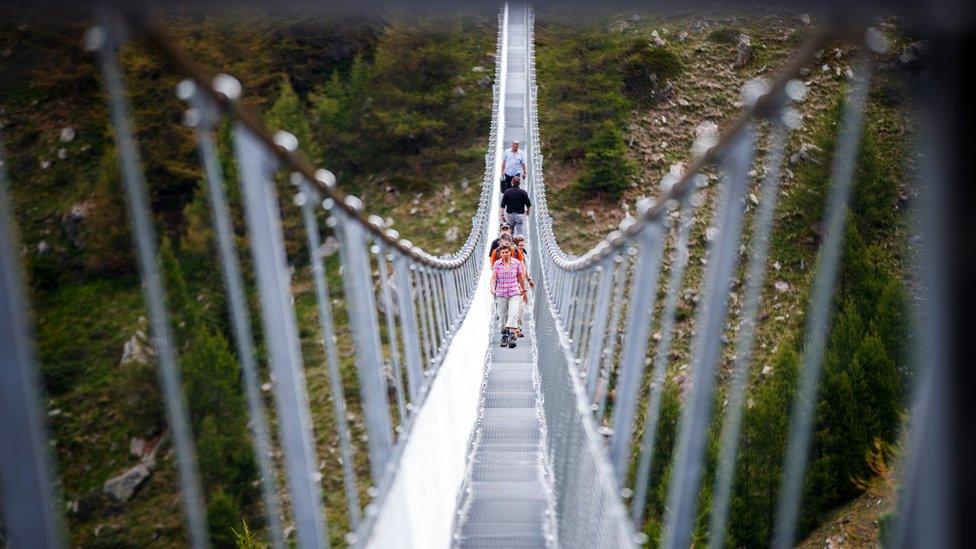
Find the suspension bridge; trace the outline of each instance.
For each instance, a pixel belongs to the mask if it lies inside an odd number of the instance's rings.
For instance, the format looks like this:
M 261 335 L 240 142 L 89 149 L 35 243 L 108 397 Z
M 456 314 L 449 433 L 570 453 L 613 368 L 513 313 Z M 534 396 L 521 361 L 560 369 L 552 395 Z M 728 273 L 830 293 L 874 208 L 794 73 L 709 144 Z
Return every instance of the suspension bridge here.
M 292 288 L 292 267 L 309 268 L 314 283 L 318 328 L 327 364 L 340 460 L 327 466 L 342 468 L 349 545 L 375 547 L 626 547 L 647 543 L 641 531 L 648 491 L 663 482 L 651 473 L 678 298 L 685 275 L 692 220 L 705 215 L 716 233 L 707 253 L 694 325 L 690 388 L 684 398 L 667 494 L 663 546 L 689 547 L 700 513 L 709 423 L 717 413 L 723 421 L 718 463 L 708 507 L 708 545 L 723 546 L 772 228 L 787 141 L 802 120 L 795 107 L 806 91 L 797 74 L 829 40 L 841 36 L 855 41 L 861 53 L 844 102 L 806 324 L 801 375 L 791 419 L 772 542 L 778 549 L 795 544 L 818 391 L 852 180 L 875 55 L 887 47 L 881 34 L 867 27 L 823 26 L 798 48 L 792 61 L 769 81 L 751 81 L 742 89 L 742 114 L 720 134 L 698 136 L 686 171 L 665 176 L 663 197 L 638 203 L 637 212 L 585 254 L 571 255 L 560 247 L 548 208 L 538 116 L 533 10 L 525 4 L 509 3 L 499 12 L 493 105 L 482 190 L 466 241 L 453 255 L 435 256 L 411 244 L 341 189 L 332 173 L 307 164 L 293 135 L 269 130 L 239 102 L 244 91 L 234 77 L 200 68 L 148 17 L 104 9 L 85 39 L 102 67 L 151 328 L 168 424 L 171 429 L 188 543 L 195 548 L 209 545 L 200 477 L 158 258 L 158 247 L 118 55 L 124 37 L 139 35 L 186 78 L 176 91 L 187 103 L 186 121 L 194 128 L 210 203 L 229 315 L 244 385 L 270 545 L 287 546 L 283 524 L 293 524 L 298 547 L 327 547 L 329 537 Z M 11 547 L 56 547 L 64 545 L 61 514 L 40 406 L 36 367 L 9 199 L 3 193 L 0 260 L 0 471 L 3 525 Z M 526 307 L 525 336 L 516 349 L 499 348 L 488 285 L 487 244 L 496 237 L 502 150 L 515 139 L 527 150 L 527 189 L 532 198 L 527 264 L 539 287 Z M 890 546 L 948 546 L 936 504 L 948 494 L 944 479 L 918 480 L 944 457 L 945 446 L 926 438 L 943 420 L 936 404 L 945 382 L 944 356 L 925 357 L 907 448 L 901 508 Z M 214 129 L 224 120 L 231 123 L 261 326 L 273 388 L 274 412 L 266 410 L 260 387 L 263 379 L 242 272 L 245 254 L 236 247 Z M 355 470 L 332 307 L 335 298 L 346 301 L 368 445 L 368 479 Z M 743 297 L 724 408 L 713 410 L 723 340 L 732 317 L 728 293 L 739 275 Z M 286 252 L 281 202 L 292 200 L 301 212 L 308 264 L 296 266 Z M 338 239 L 342 287 L 329 287 L 322 241 L 325 232 Z M 746 193 L 758 164 L 760 197 L 751 224 L 746 224 Z M 926 247 L 921 280 L 944 261 L 937 242 Z M 708 186 L 706 171 L 716 170 L 720 180 L 708 206 L 697 191 Z M 934 214 L 922 207 L 921 228 L 935 240 Z M 937 318 L 943 297 L 934 293 L 923 316 Z M 917 345 L 931 350 L 933 334 L 922 328 Z M 274 181 L 283 173 L 291 184 L 288 197 Z M 276 439 L 284 455 L 280 464 L 270 458 Z M 356 485 L 367 482 L 366 500 Z

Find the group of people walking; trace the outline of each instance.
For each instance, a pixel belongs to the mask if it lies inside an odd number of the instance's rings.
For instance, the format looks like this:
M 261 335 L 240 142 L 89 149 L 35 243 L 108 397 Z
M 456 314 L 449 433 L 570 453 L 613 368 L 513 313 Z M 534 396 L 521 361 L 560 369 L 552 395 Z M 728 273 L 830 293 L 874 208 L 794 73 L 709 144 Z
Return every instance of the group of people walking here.
M 527 269 L 527 260 L 525 222 L 531 207 L 531 202 L 526 191 L 520 187 L 526 173 L 524 152 L 519 151 L 519 141 L 513 141 L 510 149 L 506 150 L 502 167 L 504 177 L 501 182 L 502 197 L 500 235 L 491 245 L 490 260 L 492 273 L 489 286 L 494 299 L 501 332 L 501 347 L 516 348 L 518 338 L 523 337 L 521 328 L 524 307 L 528 302 L 528 289 L 536 287 Z

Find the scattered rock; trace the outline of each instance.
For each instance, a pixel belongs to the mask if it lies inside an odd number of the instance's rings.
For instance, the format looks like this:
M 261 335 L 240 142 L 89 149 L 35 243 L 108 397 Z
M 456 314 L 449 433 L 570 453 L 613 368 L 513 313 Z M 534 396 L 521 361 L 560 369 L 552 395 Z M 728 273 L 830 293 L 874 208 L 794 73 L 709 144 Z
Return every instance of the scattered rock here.
M 63 160 L 67 158 L 67 151 L 65 148 L 61 148 L 57 151 L 57 155 L 58 159 Z
M 463 97 L 466 93 L 464 89 L 460 86 L 458 86 L 453 89 L 452 94 L 455 97 Z
M 653 30 L 651 34 L 650 40 L 655 46 L 662 47 L 666 45 L 666 41 L 660 36 L 657 30 Z
M 904 46 L 898 55 L 897 60 L 901 68 L 912 71 L 923 68 L 923 61 L 928 49 L 926 42 L 922 41 L 914 41 Z
M 698 156 L 702 155 L 717 142 L 718 130 L 718 126 L 714 121 L 706 120 L 697 125 L 695 131 L 695 139 L 692 148 L 693 155 Z
M 674 92 L 674 86 L 672 82 L 668 81 L 665 85 L 657 90 L 654 94 L 655 101 L 659 102 L 673 98 Z
M 744 67 L 752 60 L 753 54 L 751 39 L 747 34 L 740 34 L 738 38 L 737 51 L 737 56 L 735 61 L 733 64 L 733 68 L 740 69 Z
M 596 221 L 595 211 L 593 210 L 589 210 L 586 212 L 586 216 L 590 219 L 594 221 Z
M 810 143 L 801 143 L 799 150 L 792 154 L 789 159 L 789 164 L 791 168 L 795 167 L 802 162 L 819 162 L 822 151 L 819 147 Z
M 149 364 L 154 356 L 154 351 L 144 331 L 139 328 L 124 345 L 122 357 L 120 363 L 124 365 L 134 362 L 141 364 Z
M 103 484 L 103 492 L 121 503 L 125 503 L 132 498 L 136 491 L 145 481 L 150 476 L 151 470 L 145 463 L 140 463 L 117 476 L 110 479 Z
M 472 67 L 471 71 L 477 73 L 485 73 L 486 71 L 485 67 L 481 66 L 476 66 Z
M 490 87 L 492 83 L 492 79 L 488 76 L 484 76 L 478 80 L 477 83 L 479 87 L 486 88 Z
M 122 526 L 118 524 L 98 524 L 94 529 L 93 533 L 96 538 L 103 537 L 111 537 L 122 532 Z
M 320 248 L 319 254 L 323 257 L 329 257 L 335 254 L 339 249 L 339 244 L 337 240 L 332 236 L 328 236 L 325 240 Z
M 144 439 L 137 437 L 133 437 L 130 441 L 129 448 L 129 452 L 133 457 L 142 458 L 144 453 L 146 449 L 146 442 Z
M 688 40 L 689 36 L 688 32 L 684 31 L 680 31 L 677 36 L 677 40 L 680 42 L 685 42 Z
M 70 142 L 74 140 L 76 136 L 76 131 L 71 127 L 69 126 L 64 128 L 60 132 L 60 141 L 65 142 Z
M 46 255 L 50 251 L 51 247 L 46 241 L 43 240 L 38 243 L 37 248 L 37 255 Z
M 716 227 L 708 227 L 705 232 L 705 237 L 706 242 L 713 242 L 719 236 L 720 230 Z
M 459 235 L 459 231 L 458 227 L 450 227 L 446 232 L 444 238 L 446 242 L 457 242 Z
M 811 16 L 807 13 L 801 13 L 799 17 L 800 22 L 804 25 L 810 25 L 811 23 Z
M 77 248 L 82 248 L 81 232 L 82 224 L 88 216 L 93 207 L 92 201 L 87 200 L 73 204 L 68 213 L 61 218 L 61 227 L 69 241 Z
M 141 458 L 139 463 L 120 474 L 107 480 L 103 485 L 102 492 L 120 503 L 124 503 L 131 499 L 138 489 L 149 477 L 157 464 L 157 455 L 168 439 L 168 433 L 163 433 L 149 449 L 149 443 L 143 443 Z M 133 447 L 130 442 L 130 453 Z
M 773 371 L 773 367 L 771 365 L 768 365 L 764 366 L 761 372 L 761 375 L 765 377 L 765 376 L 769 376 Z
M 774 287 L 778 292 L 783 293 L 788 292 L 790 288 L 789 284 L 787 282 L 779 280 L 774 283 Z

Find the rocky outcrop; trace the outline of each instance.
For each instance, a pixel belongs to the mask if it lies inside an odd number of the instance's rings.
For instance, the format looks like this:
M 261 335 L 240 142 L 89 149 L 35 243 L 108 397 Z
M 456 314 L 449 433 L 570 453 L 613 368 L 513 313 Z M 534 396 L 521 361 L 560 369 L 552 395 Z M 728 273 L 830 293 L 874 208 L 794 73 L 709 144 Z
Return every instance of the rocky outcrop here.
M 119 503 L 124 503 L 130 500 L 149 477 L 157 464 L 157 454 L 168 438 L 165 432 L 154 444 L 143 441 L 139 443 L 130 443 L 130 452 L 137 449 L 141 454 L 139 463 L 116 476 L 111 478 L 104 483 L 102 490 L 104 494 L 109 496 Z
M 751 39 L 748 35 L 740 33 L 738 38 L 737 49 L 737 57 L 733 64 L 733 68 L 740 69 L 746 66 L 753 59 L 753 49 Z

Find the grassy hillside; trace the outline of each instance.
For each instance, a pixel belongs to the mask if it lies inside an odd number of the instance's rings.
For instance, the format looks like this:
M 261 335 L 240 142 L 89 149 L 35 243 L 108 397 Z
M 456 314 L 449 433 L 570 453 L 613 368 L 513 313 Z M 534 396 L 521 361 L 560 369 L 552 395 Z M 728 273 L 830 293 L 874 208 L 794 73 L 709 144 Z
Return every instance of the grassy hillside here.
M 559 241 L 565 250 L 581 254 L 616 226 L 640 197 L 660 195 L 658 182 L 674 163 L 688 164 L 696 127 L 705 122 L 724 126 L 740 113 L 740 88 L 754 77 L 772 78 L 817 22 L 800 13 L 776 8 L 753 8 L 731 11 L 606 13 L 597 11 L 573 19 L 555 11 L 538 13 L 536 31 L 540 95 L 540 120 L 550 204 Z M 910 143 L 914 110 L 904 88 L 913 76 L 894 60 L 907 40 L 892 17 L 880 27 L 893 42 L 872 88 L 851 212 L 852 231 L 848 236 L 825 372 L 801 530 L 810 531 L 834 508 L 856 497 L 874 474 L 866 456 L 876 439 L 893 443 L 904 408 L 904 388 L 912 381 L 905 357 L 905 208 L 913 159 L 905 153 Z M 821 235 L 819 223 L 841 99 L 854 61 L 854 48 L 846 42 L 826 46 L 802 77 L 810 91 L 799 107 L 804 126 L 791 137 L 787 158 L 804 147 L 817 152 L 792 159 L 784 171 L 756 343 L 737 483 L 728 543 L 733 546 L 767 544 L 797 367 L 813 266 Z M 681 396 L 687 390 L 694 326 L 717 176 L 711 173 L 708 186 L 700 191 L 706 202 L 693 225 L 689 265 L 681 290 L 658 440 L 646 531 L 654 544 L 659 535 Z M 707 510 L 713 480 L 720 416 L 716 413 L 700 507 Z M 743 289 L 737 281 L 730 294 L 731 314 L 727 337 L 734 342 Z M 720 382 L 724 387 L 733 364 L 732 345 L 726 345 L 720 365 Z M 742 34 L 751 38 L 752 57 L 737 65 L 737 44 Z M 704 537 L 708 514 L 702 511 L 696 536 Z M 747 224 L 755 214 L 755 204 L 747 200 Z M 751 173 L 755 197 L 761 169 Z M 877 521 L 860 525 L 876 534 Z M 723 396 L 718 394 L 716 408 L 721 411 Z
M 89 23 L 85 12 L 58 20 L 28 12 L 6 10 L 0 28 L 0 118 L 29 282 L 50 430 L 72 546 L 182 546 L 184 537 L 171 450 L 163 445 L 158 466 L 129 502 L 119 503 L 102 494 L 102 483 L 140 461 L 129 449 L 135 437 L 153 445 L 165 431 L 150 354 L 122 359 L 124 343 L 144 343 L 144 310 L 98 68 L 92 55 L 82 49 L 82 36 Z M 217 17 L 186 13 L 164 15 L 166 27 L 199 64 L 235 75 L 244 85 L 244 103 L 262 113 L 270 128 L 290 130 L 300 138 L 302 151 L 314 164 L 334 170 L 345 188 L 363 197 L 369 210 L 395 219 L 402 234 L 435 253 L 452 252 L 463 240 L 477 204 L 488 126 L 495 43 L 495 13 L 442 16 L 326 19 L 240 10 Z M 180 77 L 137 40 L 124 48 L 122 59 L 157 227 L 165 242 L 163 257 L 194 431 L 199 449 L 212 533 L 218 546 L 230 545 L 243 517 L 260 532 L 260 506 L 243 418 L 239 375 L 230 343 L 219 271 L 213 264 L 213 238 L 191 131 L 179 124 L 184 106 L 174 95 Z M 346 523 L 330 401 L 307 267 L 298 269 L 294 282 L 300 326 L 332 541 L 343 545 Z M 364 498 L 368 500 L 363 434 L 343 304 L 336 309 L 345 380 Z M 241 249 L 247 249 L 227 125 L 217 132 Z M 307 256 L 288 195 L 282 197 L 290 258 L 300 266 Z M 333 288 L 341 287 L 336 264 L 328 264 Z

